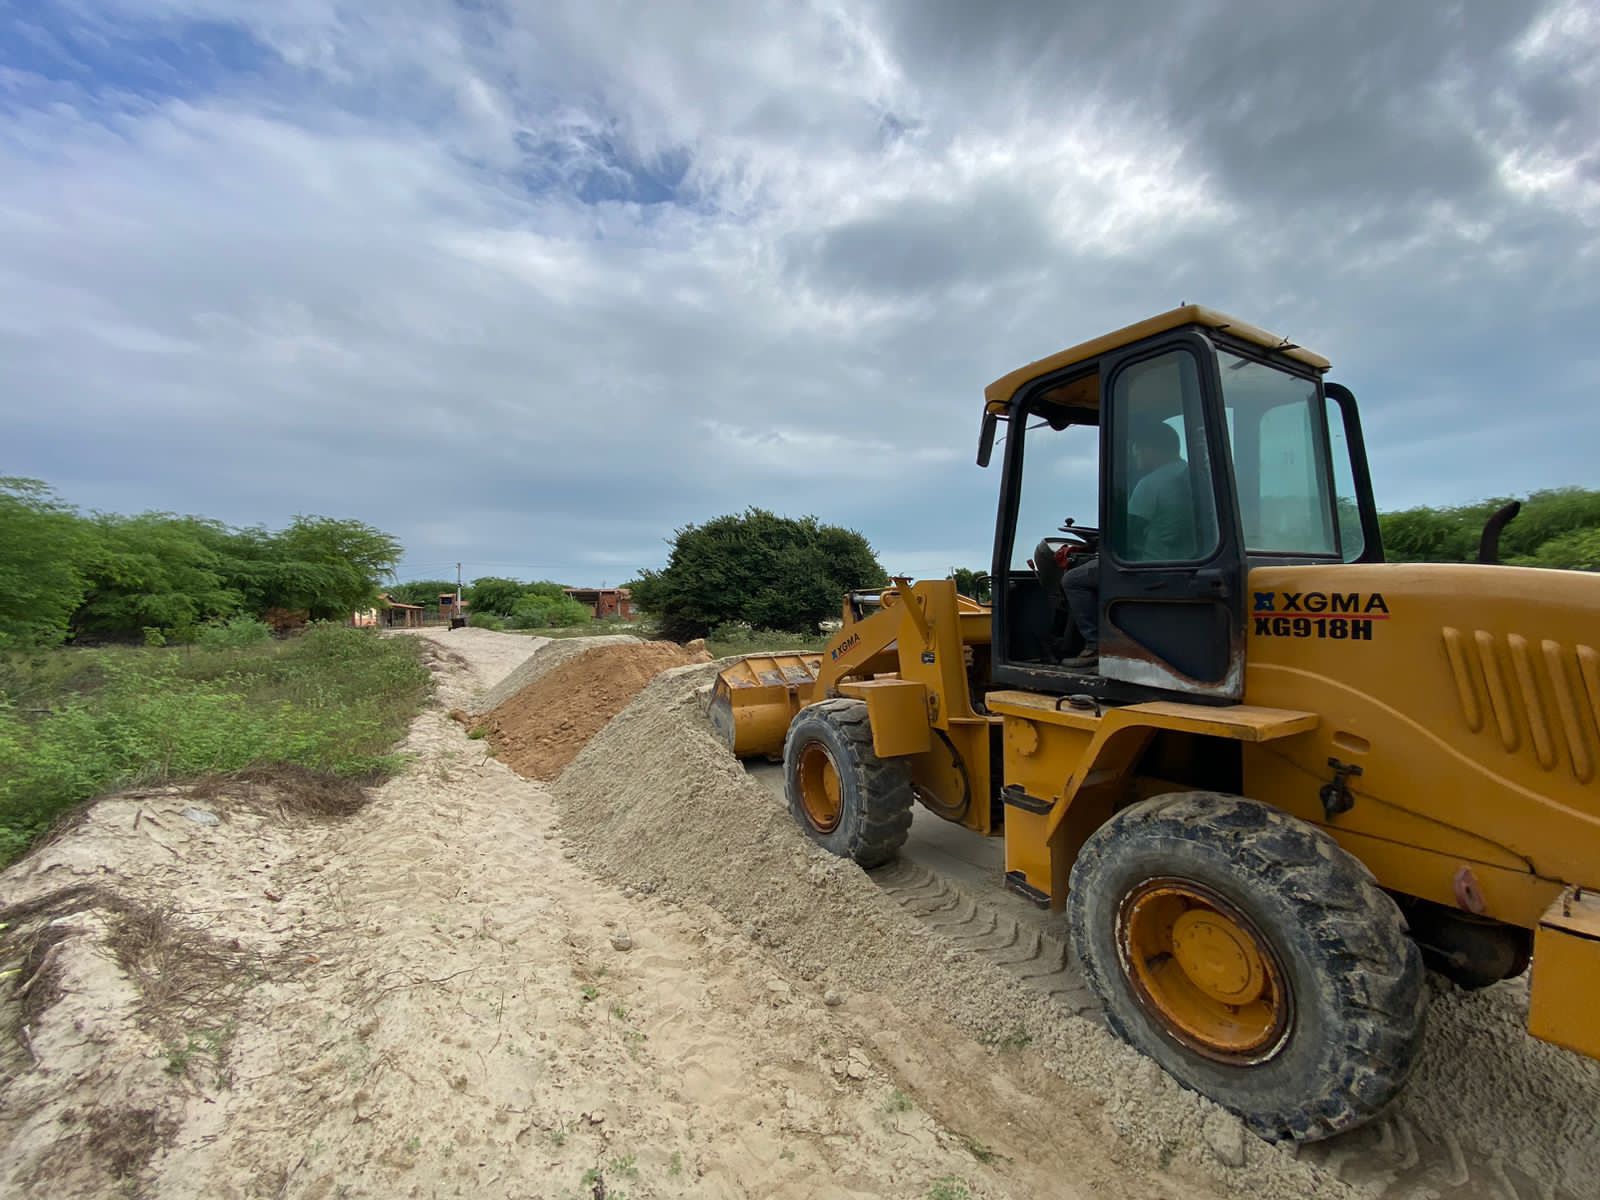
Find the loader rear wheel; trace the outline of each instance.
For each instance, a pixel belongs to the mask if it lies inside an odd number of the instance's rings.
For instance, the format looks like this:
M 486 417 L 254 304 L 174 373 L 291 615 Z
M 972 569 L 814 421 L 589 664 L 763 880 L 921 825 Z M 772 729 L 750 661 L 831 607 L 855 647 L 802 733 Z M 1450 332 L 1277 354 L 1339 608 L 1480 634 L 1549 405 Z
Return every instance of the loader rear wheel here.
M 850 858 L 866 869 L 878 866 L 894 858 L 909 832 L 913 798 L 911 770 L 903 760 L 882 760 L 874 753 L 866 702 L 850 699 L 831 699 L 803 708 L 791 724 L 784 747 L 785 794 L 793 817 L 809 837 L 837 856 Z
M 1113 1030 L 1185 1085 L 1238 1114 L 1258 1135 L 1271 1140 L 1315 1141 L 1356 1126 L 1377 1114 L 1406 1083 L 1421 1046 L 1426 998 L 1422 961 L 1398 908 L 1362 864 L 1321 831 L 1263 804 L 1215 793 L 1168 794 L 1131 806 L 1104 824 L 1086 843 L 1072 868 L 1068 905 L 1073 943 Z

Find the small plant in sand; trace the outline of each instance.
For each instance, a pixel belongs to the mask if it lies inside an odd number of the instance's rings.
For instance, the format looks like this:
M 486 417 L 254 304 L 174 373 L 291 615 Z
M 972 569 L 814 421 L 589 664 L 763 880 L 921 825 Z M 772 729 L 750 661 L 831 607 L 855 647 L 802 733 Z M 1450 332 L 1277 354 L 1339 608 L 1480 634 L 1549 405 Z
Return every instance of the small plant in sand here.
M 962 1146 L 975 1160 L 986 1165 L 991 1164 L 1001 1157 L 996 1151 L 989 1147 L 978 1138 L 964 1134 L 958 1134 L 957 1138 Z
M 971 1193 L 966 1183 L 957 1176 L 947 1175 L 933 1181 L 926 1195 L 926 1200 L 970 1200 Z
M 1001 1052 L 1013 1052 L 1022 1050 L 1032 1042 L 1031 1035 L 1019 1025 L 1007 1031 L 991 1030 L 979 1036 L 979 1040 Z

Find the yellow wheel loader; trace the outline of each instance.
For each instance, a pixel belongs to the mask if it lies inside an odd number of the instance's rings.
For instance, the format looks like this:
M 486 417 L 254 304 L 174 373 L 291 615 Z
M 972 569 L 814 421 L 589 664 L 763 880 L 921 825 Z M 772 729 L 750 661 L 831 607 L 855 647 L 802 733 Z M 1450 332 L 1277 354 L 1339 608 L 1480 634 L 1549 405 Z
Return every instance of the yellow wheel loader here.
M 1405 1083 L 1422 1042 L 1425 963 L 1470 988 L 1533 971 L 1529 1028 L 1536 1036 L 1600 1058 L 1600 788 L 1600 577 L 1502 566 L 1385 564 L 1354 395 L 1325 377 L 1327 360 L 1282 338 L 1203 307 L 1185 306 L 1022 367 L 987 388 L 977 462 L 986 467 L 1005 427 L 989 605 L 958 595 L 952 580 L 924 580 L 845 598 L 842 626 L 821 655 L 751 656 L 723 670 L 711 693 L 711 722 L 738 756 L 782 758 L 789 808 L 813 840 L 869 869 L 890 860 L 907 837 L 913 804 L 1004 844 L 1004 885 L 1063 915 L 1076 954 L 1116 1033 L 1269 1139 L 1319 1140 L 1373 1118 Z M 1098 463 L 1098 527 L 1062 523 L 1064 495 L 1087 463 Z M 1490 562 L 1498 525 L 1484 535 Z

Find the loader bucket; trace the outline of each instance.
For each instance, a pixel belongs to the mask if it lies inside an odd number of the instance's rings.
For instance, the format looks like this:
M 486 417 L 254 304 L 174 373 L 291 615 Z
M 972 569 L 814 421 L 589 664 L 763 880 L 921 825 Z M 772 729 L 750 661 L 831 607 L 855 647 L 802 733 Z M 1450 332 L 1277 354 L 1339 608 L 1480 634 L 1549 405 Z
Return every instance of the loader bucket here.
M 800 708 L 811 702 L 821 658 L 815 654 L 747 655 L 720 672 L 712 691 L 708 712 L 715 733 L 739 758 L 763 756 L 780 759 L 789 722 Z

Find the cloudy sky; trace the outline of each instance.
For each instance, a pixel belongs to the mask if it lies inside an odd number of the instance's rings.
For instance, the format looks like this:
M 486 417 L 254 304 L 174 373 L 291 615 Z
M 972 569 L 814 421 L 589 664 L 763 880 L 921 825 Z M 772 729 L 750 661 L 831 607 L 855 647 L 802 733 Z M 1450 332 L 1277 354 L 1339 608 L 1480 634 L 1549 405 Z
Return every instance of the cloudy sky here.
M 454 570 L 615 583 L 663 560 L 673 528 L 753 504 L 861 529 L 891 570 L 925 575 L 988 562 L 997 476 L 972 465 L 982 386 L 1020 363 L 1187 299 L 1220 307 L 1324 352 L 1362 400 L 1380 505 L 1399 508 L 1600 479 L 1600 11 L 1585 3 L 970 3 L 966 1 L 617 3 L 608 0 L 0 0 L 0 473 L 41 477 L 84 508 L 181 511 L 277 527 L 297 512 L 359 517 L 397 534 L 408 548 L 403 578 Z

